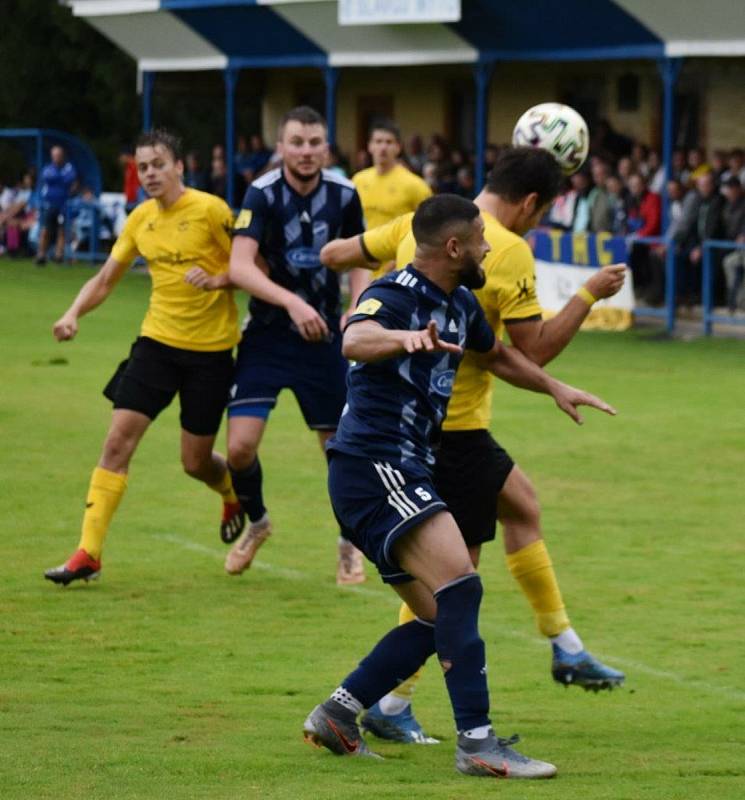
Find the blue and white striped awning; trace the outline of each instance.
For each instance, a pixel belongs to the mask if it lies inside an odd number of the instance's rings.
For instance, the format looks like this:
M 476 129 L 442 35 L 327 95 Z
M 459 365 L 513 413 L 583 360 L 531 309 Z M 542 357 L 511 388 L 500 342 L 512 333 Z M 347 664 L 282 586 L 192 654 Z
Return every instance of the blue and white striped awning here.
M 595 60 L 684 56 L 745 56 L 745 1 L 708 0 L 704 8 L 699 0 L 481 0 L 461 0 L 462 13 L 460 22 L 340 26 L 336 0 L 75 0 L 65 0 L 76 16 L 82 17 L 135 59 L 142 71 L 162 71 L 285 66 L 380 66 L 473 63 L 483 60 Z

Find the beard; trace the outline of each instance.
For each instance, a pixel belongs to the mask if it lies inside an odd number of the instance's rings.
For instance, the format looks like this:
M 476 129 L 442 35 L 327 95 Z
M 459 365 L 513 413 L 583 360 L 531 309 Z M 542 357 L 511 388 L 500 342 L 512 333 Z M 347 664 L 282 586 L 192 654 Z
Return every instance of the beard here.
M 310 174 L 302 173 L 286 164 L 285 165 L 287 171 L 298 181 L 304 183 L 309 183 L 317 178 L 321 171 L 320 167 Z
M 474 258 L 469 256 L 464 262 L 460 275 L 460 284 L 470 290 L 479 289 L 485 285 L 486 279 L 485 273 L 479 262 Z

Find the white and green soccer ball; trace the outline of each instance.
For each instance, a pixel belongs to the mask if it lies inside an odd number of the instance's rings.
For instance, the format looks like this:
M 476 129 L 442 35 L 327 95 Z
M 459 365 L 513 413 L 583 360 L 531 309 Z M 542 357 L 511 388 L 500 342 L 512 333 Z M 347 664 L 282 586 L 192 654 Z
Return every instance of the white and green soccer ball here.
M 589 132 L 586 122 L 578 112 L 569 106 L 558 103 L 542 103 L 527 110 L 518 120 L 513 132 L 512 143 L 516 146 L 528 146 L 539 147 L 553 153 L 565 175 L 571 175 L 581 168 L 587 157 L 589 150 Z

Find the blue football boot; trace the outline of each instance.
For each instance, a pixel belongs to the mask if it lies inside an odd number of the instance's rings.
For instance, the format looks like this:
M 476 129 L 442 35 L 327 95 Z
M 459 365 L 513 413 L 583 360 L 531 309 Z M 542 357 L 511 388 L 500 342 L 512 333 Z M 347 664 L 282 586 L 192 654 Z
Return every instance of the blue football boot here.
M 366 711 L 361 720 L 361 727 L 365 730 L 380 738 L 401 743 L 430 744 L 436 744 L 440 741 L 426 735 L 421 726 L 414 716 L 410 705 L 396 715 L 387 715 L 382 712 L 378 702 Z
M 606 689 L 611 690 L 624 682 L 625 674 L 605 665 L 585 650 L 575 654 L 570 654 L 561 649 L 558 645 L 552 644 L 553 657 L 551 670 L 554 680 L 566 686 L 575 685 L 580 686 L 586 690 L 598 691 Z

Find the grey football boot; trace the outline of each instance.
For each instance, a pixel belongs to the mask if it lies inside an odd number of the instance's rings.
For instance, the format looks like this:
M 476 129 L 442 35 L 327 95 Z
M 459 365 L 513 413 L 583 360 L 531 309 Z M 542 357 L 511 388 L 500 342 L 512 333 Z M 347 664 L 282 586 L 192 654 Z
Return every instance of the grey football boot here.
M 334 700 L 329 699 L 314 709 L 306 719 L 303 727 L 304 741 L 317 747 L 325 747 L 335 754 L 343 756 L 366 756 L 376 758 L 382 758 L 369 749 L 356 722 L 356 715 Z
M 552 764 L 524 756 L 510 746 L 518 741 L 520 737 L 514 736 L 509 739 L 498 738 L 491 729 L 485 739 L 474 739 L 458 734 L 456 753 L 456 769 L 465 774 L 484 777 L 533 779 L 552 778 L 557 774 L 557 768 Z

